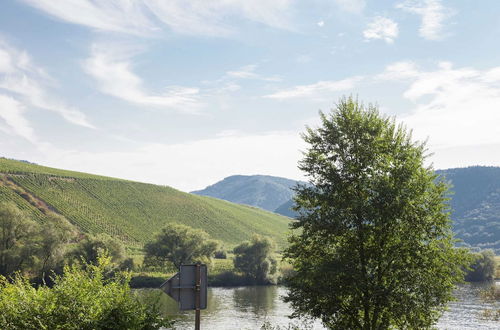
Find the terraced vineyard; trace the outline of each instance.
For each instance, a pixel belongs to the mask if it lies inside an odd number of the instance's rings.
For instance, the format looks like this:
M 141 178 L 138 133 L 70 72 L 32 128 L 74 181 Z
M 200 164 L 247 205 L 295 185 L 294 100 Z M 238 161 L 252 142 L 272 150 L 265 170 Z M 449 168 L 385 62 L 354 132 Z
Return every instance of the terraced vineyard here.
M 212 198 L 184 193 L 169 187 L 135 182 L 70 171 L 61 170 L 0 158 L 0 201 L 9 200 L 31 213 L 34 218 L 42 222 L 47 212 L 60 213 L 84 232 L 95 233 L 107 233 L 124 241 L 129 245 L 139 246 L 150 239 L 167 222 L 177 222 L 205 230 L 214 238 L 222 241 L 229 248 L 249 238 L 254 233 L 270 236 L 281 246 L 285 245 L 289 219 L 260 209 L 236 204 Z

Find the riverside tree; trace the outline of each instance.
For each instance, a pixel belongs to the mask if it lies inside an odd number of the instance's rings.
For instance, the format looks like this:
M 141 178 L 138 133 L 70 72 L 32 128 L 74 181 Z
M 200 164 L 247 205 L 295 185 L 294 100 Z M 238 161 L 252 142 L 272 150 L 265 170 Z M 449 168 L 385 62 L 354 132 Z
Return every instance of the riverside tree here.
M 196 229 L 180 224 L 168 224 L 155 236 L 154 240 L 146 244 L 144 248 L 145 252 L 144 264 L 152 266 L 164 266 L 169 262 L 178 268 L 183 264 L 210 259 L 213 256 L 219 245 L 218 241 L 211 240 L 206 232 L 200 229 Z
M 463 279 L 462 267 L 468 263 L 467 251 L 454 248 L 447 203 L 448 185 L 438 178 L 431 167 L 423 166 L 426 155 L 425 144 L 413 141 L 410 132 L 393 119 L 380 115 L 376 106 L 364 106 L 352 98 L 342 98 L 330 114 L 320 113 L 322 124 L 318 129 L 307 128 L 303 138 L 309 145 L 298 167 L 309 177 L 310 185 L 296 188 L 295 204 L 300 217 L 291 225 L 296 230 L 284 255 L 294 268 L 295 274 L 288 279 L 289 291 L 286 299 L 294 309 L 294 316 L 307 316 L 321 319 L 326 327 L 333 329 L 429 328 L 435 323 L 452 297 L 452 291 L 456 283 Z
M 270 238 L 257 235 L 253 235 L 251 241 L 246 241 L 234 248 L 234 252 L 235 256 L 234 261 L 234 265 L 236 269 L 244 274 L 254 283 L 259 284 L 264 284 L 275 283 L 277 270 L 277 261 L 274 256 L 275 244 Z

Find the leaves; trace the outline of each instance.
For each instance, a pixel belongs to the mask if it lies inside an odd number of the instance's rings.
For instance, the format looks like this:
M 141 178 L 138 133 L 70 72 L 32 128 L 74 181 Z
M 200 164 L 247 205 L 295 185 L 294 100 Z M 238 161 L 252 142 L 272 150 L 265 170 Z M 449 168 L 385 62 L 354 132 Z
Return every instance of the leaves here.
M 32 287 L 26 278 L 17 274 L 10 283 L 4 278 L 0 278 L 0 328 L 16 330 L 41 329 L 134 329 L 158 329 L 172 326 L 170 321 L 160 316 L 157 304 L 152 305 L 141 302 L 134 294 L 129 287 L 130 274 L 118 272 L 110 279 L 107 274 L 108 265 L 111 261 L 109 257 L 103 255 L 96 264 L 65 266 L 64 275 L 55 276 L 53 287 L 41 286 L 37 288 Z
M 450 299 L 455 283 L 463 277 L 461 266 L 467 263 L 466 251 L 454 249 L 447 204 L 447 185 L 437 179 L 433 170 L 423 165 L 426 152 L 424 144 L 412 141 L 410 133 L 393 119 L 381 116 L 374 105 L 364 106 L 352 98 L 342 99 L 330 114 L 321 114 L 322 125 L 316 129 L 308 129 L 303 138 L 310 145 L 298 167 L 308 175 L 311 185 L 297 188 L 295 201 L 300 215 L 293 227 L 301 230 L 291 238 L 285 256 L 297 272 L 289 281 L 290 290 L 286 300 L 292 304 L 296 316 L 304 315 L 320 318 L 327 327 L 336 329 L 355 328 L 373 329 L 400 328 L 428 328 L 436 321 Z
M 211 256 L 215 253 L 219 245 L 218 241 L 211 240 L 208 234 L 202 230 L 198 229 L 194 229 L 184 225 L 176 224 L 168 224 L 156 235 L 154 240 L 145 245 L 144 250 L 146 254 L 143 262 L 147 265 L 165 266 L 165 263 L 170 262 L 177 268 L 182 264 L 187 264 L 196 261 L 209 260 Z

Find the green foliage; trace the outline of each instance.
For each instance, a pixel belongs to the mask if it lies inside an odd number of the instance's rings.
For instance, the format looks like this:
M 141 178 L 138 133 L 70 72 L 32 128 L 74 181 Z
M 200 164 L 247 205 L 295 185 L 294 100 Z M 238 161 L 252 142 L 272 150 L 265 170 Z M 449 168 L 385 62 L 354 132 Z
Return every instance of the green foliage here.
M 275 245 L 270 238 L 257 235 L 254 235 L 250 241 L 246 241 L 234 248 L 234 263 L 235 269 L 241 272 L 251 279 L 256 284 L 263 284 L 276 283 L 277 267 L 277 261 L 273 254 L 275 249 Z
M 83 261 L 84 263 L 97 264 L 100 256 L 104 253 L 108 254 L 114 264 L 119 264 L 125 260 L 125 248 L 122 242 L 117 239 L 105 234 L 99 234 L 95 236 L 88 235 L 78 242 L 78 243 L 67 256 L 69 260 Z
M 10 275 L 15 271 L 27 267 L 32 267 L 36 261 L 32 252 L 36 249 L 36 240 L 34 236 L 38 229 L 38 225 L 27 217 L 25 213 L 18 209 L 14 203 L 0 203 L 0 275 Z
M 466 274 L 465 279 L 466 281 L 473 282 L 490 281 L 495 278 L 496 266 L 495 254 L 494 254 L 493 250 L 484 250 L 479 253 L 474 253 L 472 257 L 473 261 L 469 269 Z
M 209 261 L 219 245 L 217 241 L 211 240 L 208 234 L 202 230 L 193 228 L 179 224 L 169 224 L 162 229 L 160 233 L 156 234 L 154 240 L 146 244 L 144 248 L 145 253 L 144 264 L 158 266 L 164 266 L 169 262 L 173 264 L 178 269 L 182 264 L 187 264 L 199 261 Z
M 9 276 L 17 271 L 30 273 L 33 277 L 42 276 L 52 270 L 62 266 L 63 259 L 66 251 L 66 244 L 70 242 L 74 237 L 75 233 L 74 229 L 65 219 L 54 214 L 48 215 L 42 225 L 30 219 L 27 212 L 21 210 L 12 202 L 0 203 L 0 275 Z
M 64 275 L 55 276 L 53 287 L 41 286 L 37 288 L 32 287 L 27 279 L 19 275 L 15 276 L 12 282 L 0 277 L 0 328 L 13 330 L 46 329 L 84 330 L 111 329 L 158 329 L 172 326 L 170 321 L 160 316 L 157 304 L 147 304 L 138 300 L 134 295 L 128 285 L 129 277 L 128 273 L 117 273 L 113 278 L 109 278 L 106 273 L 107 265 L 111 260 L 103 256 L 96 265 L 87 265 L 83 267 L 79 265 L 67 266 L 64 270 Z
M 294 316 L 309 316 L 321 319 L 325 326 L 334 329 L 430 328 L 437 320 L 451 299 L 455 283 L 463 279 L 462 267 L 468 263 L 465 251 L 454 248 L 447 205 L 447 185 L 437 179 L 433 169 L 424 167 L 425 147 L 423 143 L 413 142 L 410 135 L 403 126 L 397 126 L 394 120 L 380 115 L 375 105 L 366 107 L 350 98 L 341 100 L 335 109 L 328 115 L 321 113 L 322 125 L 316 129 L 308 128 L 303 137 L 309 146 L 299 166 L 308 176 L 312 185 L 299 187 L 295 199 L 300 217 L 291 225 L 299 231 L 290 240 L 285 256 L 297 272 L 288 279 L 289 292 L 286 299 L 294 309 Z
M 54 169 L 0 158 L 0 178 L 4 172 L 9 184 L 0 182 L 0 201 L 11 201 L 24 211 L 28 212 L 40 223 L 46 219 L 45 208 L 41 202 L 65 217 L 81 231 L 94 235 L 104 233 L 122 240 L 126 245 L 139 247 L 148 241 L 159 229 L 169 223 L 180 223 L 206 231 L 213 238 L 221 241 L 227 246 L 232 247 L 241 242 L 249 239 L 254 232 L 272 237 L 281 247 L 285 246 L 289 219 L 257 208 L 235 204 L 213 198 L 184 193 L 168 187 L 103 177 L 82 173 Z M 23 190 L 31 192 L 34 203 L 21 196 Z
M 216 259 L 227 259 L 227 251 L 223 248 L 221 246 L 221 248 L 216 251 L 215 250 L 214 257 Z

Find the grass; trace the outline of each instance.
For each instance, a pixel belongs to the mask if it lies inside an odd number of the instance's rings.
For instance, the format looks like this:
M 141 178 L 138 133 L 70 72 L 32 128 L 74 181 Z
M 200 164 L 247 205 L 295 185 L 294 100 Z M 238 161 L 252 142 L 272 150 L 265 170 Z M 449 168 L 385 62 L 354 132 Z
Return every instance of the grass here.
M 4 179 L 4 183 L 0 183 L 0 201 L 12 201 L 42 223 L 47 209 L 63 215 L 83 232 L 92 233 L 106 233 L 123 241 L 132 249 L 136 251 L 167 223 L 176 222 L 205 230 L 213 238 L 221 241 L 226 247 L 230 248 L 250 238 L 255 233 L 268 236 L 275 240 L 280 248 L 284 247 L 290 219 L 256 208 L 236 204 L 213 198 L 185 193 L 169 187 L 129 181 L 83 173 L 56 169 L 0 158 L 0 174 Z M 30 198 L 22 197 L 20 191 L 28 192 Z M 38 205 L 46 205 L 45 209 Z

